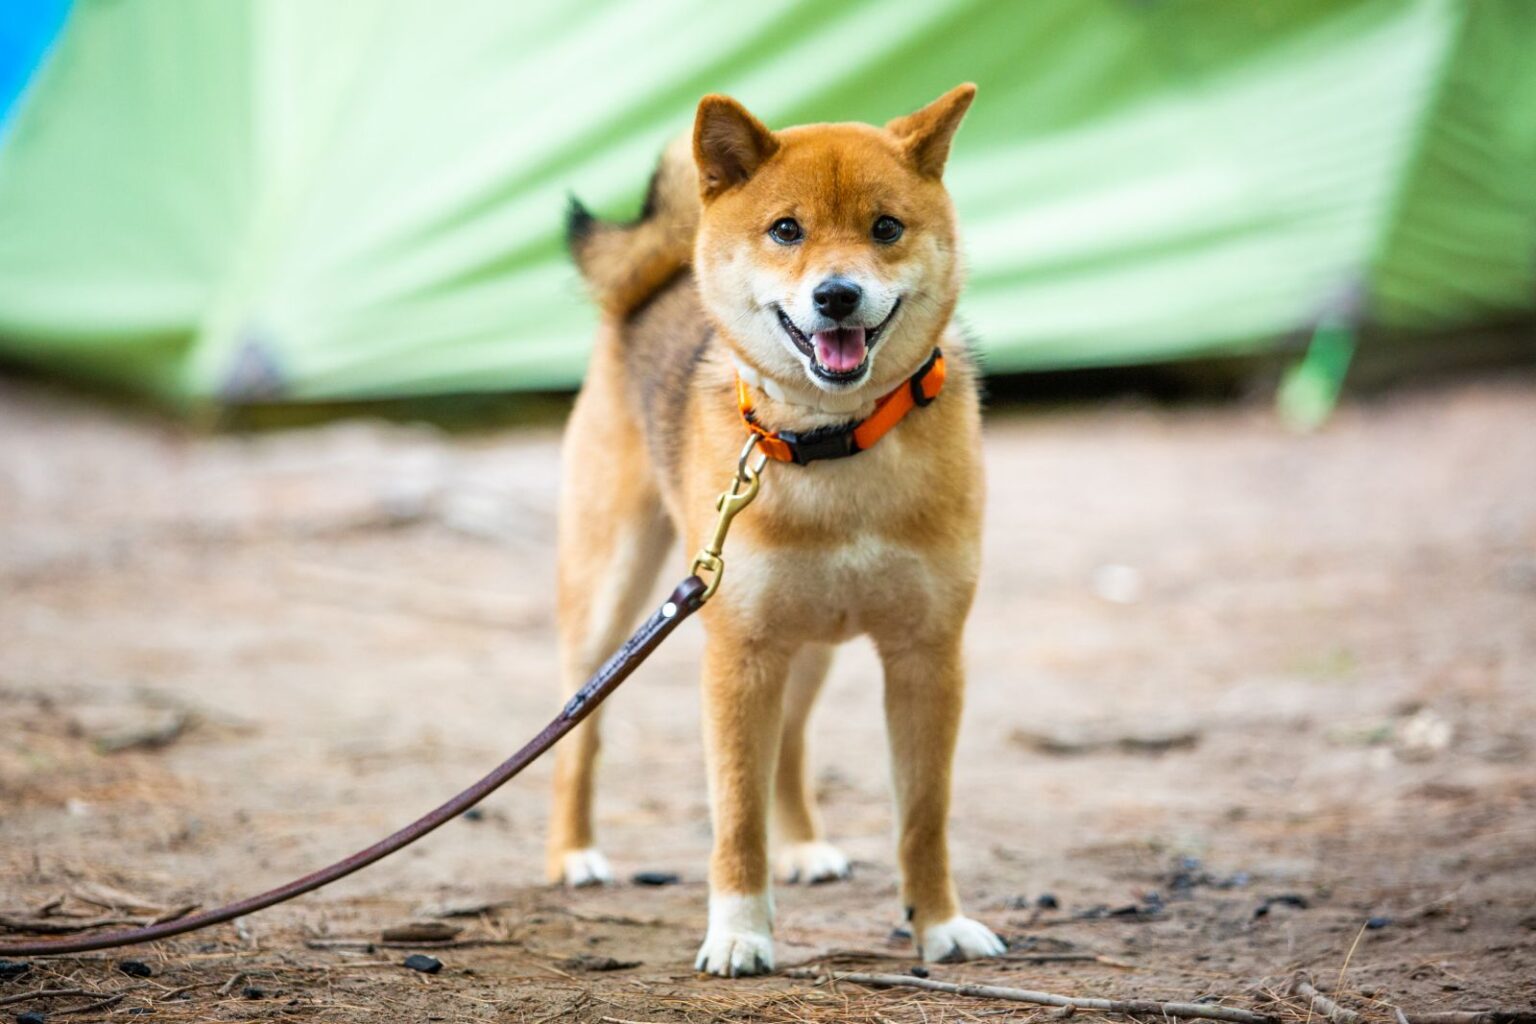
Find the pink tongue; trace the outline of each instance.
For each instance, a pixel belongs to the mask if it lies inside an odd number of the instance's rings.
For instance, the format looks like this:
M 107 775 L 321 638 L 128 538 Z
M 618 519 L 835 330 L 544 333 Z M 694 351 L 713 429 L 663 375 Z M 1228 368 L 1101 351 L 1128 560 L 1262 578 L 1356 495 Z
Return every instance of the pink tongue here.
M 835 373 L 845 373 L 857 369 L 864 361 L 866 354 L 866 332 L 864 327 L 853 327 L 814 332 L 814 340 L 816 357 L 823 367 Z

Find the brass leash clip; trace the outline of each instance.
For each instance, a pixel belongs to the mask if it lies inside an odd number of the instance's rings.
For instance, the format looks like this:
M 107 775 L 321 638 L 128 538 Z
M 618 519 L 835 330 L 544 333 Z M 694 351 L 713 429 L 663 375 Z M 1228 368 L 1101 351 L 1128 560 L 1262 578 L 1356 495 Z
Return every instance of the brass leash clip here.
M 761 474 L 768 460 L 766 453 L 759 453 L 755 462 L 751 457 L 761 439 L 754 433 L 748 439 L 738 460 L 738 466 L 729 489 L 718 496 L 716 504 L 719 515 L 709 539 L 694 557 L 691 572 L 705 581 L 707 587 L 700 598 L 700 604 L 710 599 L 718 588 L 724 572 L 723 547 L 733 519 L 756 498 L 761 486 Z

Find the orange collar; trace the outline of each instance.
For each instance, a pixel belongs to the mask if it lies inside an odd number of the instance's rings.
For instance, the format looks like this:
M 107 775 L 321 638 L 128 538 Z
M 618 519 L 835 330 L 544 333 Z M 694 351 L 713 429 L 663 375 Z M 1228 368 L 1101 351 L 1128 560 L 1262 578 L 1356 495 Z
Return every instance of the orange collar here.
M 737 391 L 740 413 L 749 430 L 759 438 L 759 450 L 774 460 L 804 465 L 816 460 L 848 457 L 871 448 L 915 408 L 930 404 L 940 392 L 945 380 L 945 365 L 941 349 L 935 348 L 929 358 L 917 372 L 904 383 L 877 400 L 874 412 L 864 420 L 820 428 L 802 433 L 769 430 L 757 422 L 745 381 L 737 375 Z

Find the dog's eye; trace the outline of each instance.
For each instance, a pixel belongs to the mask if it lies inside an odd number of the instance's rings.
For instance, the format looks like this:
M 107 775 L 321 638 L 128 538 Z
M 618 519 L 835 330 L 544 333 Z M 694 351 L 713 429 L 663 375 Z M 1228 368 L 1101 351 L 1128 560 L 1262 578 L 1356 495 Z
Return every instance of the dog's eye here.
M 801 226 L 796 220 L 789 218 L 781 218 L 774 223 L 769 230 L 770 236 L 777 242 L 784 245 L 792 245 L 801 241 L 805 235 Z
M 875 221 L 871 233 L 873 238 L 878 242 L 889 244 L 898 240 L 904 232 L 904 225 L 894 217 L 883 215 Z

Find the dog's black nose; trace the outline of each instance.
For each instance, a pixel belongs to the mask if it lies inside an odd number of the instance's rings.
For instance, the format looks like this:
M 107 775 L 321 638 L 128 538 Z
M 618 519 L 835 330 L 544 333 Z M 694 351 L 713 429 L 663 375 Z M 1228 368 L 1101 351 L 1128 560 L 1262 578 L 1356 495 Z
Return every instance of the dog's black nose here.
M 839 321 L 850 315 L 857 309 L 862 298 L 862 289 L 853 281 L 839 277 L 831 277 L 818 284 L 813 292 L 813 298 L 818 311 L 829 318 Z

